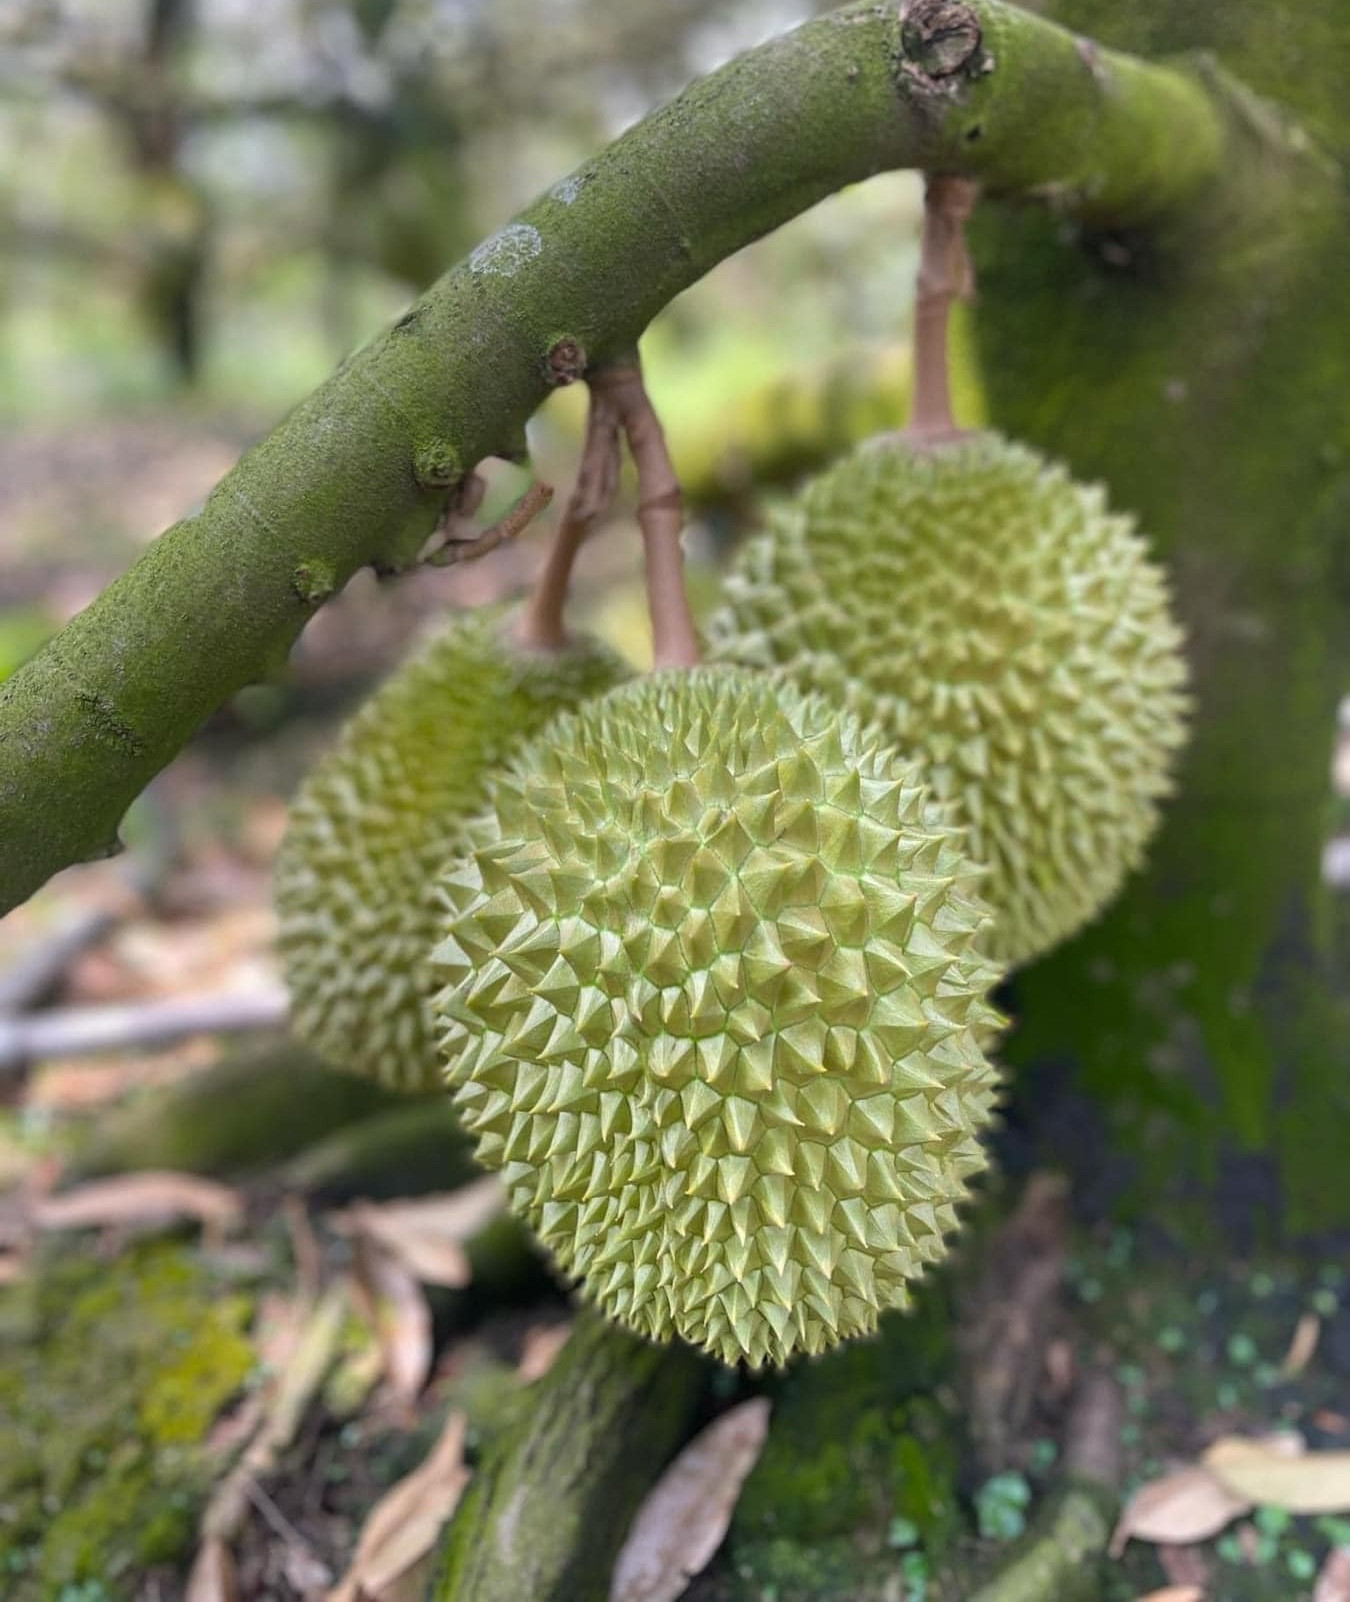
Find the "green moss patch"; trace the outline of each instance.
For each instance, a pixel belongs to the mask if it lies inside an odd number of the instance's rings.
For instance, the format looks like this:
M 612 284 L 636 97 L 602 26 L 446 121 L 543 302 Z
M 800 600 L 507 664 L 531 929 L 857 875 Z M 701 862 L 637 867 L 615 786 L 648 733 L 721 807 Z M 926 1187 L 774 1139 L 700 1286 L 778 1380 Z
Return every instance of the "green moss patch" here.
M 136 1248 L 111 1265 L 85 1257 L 61 1257 L 43 1268 L 33 1280 L 0 1294 L 0 1591 L 13 1602 L 62 1597 L 83 1582 L 100 1582 L 100 1597 L 130 1596 L 135 1580 L 154 1565 L 181 1560 L 190 1548 L 207 1475 L 202 1443 L 215 1416 L 252 1371 L 253 1353 L 245 1334 L 251 1307 L 246 1295 L 220 1292 L 204 1268 L 181 1246 L 161 1243 Z

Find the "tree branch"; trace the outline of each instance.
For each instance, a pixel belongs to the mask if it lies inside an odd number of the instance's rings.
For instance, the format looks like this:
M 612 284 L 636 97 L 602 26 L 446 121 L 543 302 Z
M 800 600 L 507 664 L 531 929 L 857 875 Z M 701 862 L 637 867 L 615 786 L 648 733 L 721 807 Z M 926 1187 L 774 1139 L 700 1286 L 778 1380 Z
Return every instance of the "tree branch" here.
M 60 867 L 110 853 L 124 808 L 215 708 L 243 686 L 277 670 L 312 612 L 365 564 L 390 572 L 412 565 L 456 484 L 483 457 L 519 455 L 523 424 L 559 378 L 549 353 L 568 340 L 599 361 L 632 347 L 655 313 L 716 263 L 841 187 L 882 170 L 911 166 L 978 179 L 986 193 L 1038 196 L 1088 220 L 1147 225 L 1185 208 L 1221 170 L 1225 114 L 1199 77 L 1108 52 L 997 0 L 867 0 L 815 21 L 732 62 L 639 124 L 479 247 L 386 331 L 353 356 L 223 479 L 200 512 L 169 529 L 128 571 L 0 689 L 0 912 L 23 898 Z

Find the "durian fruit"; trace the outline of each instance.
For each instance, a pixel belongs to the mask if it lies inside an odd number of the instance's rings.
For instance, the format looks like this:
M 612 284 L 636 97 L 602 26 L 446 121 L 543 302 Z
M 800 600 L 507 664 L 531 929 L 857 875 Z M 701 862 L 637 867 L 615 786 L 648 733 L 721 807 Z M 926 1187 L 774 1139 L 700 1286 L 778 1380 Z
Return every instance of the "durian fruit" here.
M 434 1000 L 449 1085 L 483 1164 L 502 1169 L 510 1199 L 584 1293 L 614 1319 L 651 1338 L 684 1337 L 728 1362 L 777 1363 L 874 1328 L 881 1310 L 905 1305 L 910 1283 L 939 1256 L 984 1153 L 977 1137 L 990 1119 L 997 1079 L 979 1044 L 1000 1021 L 985 999 L 998 974 L 976 941 L 987 917 L 958 831 L 928 796 L 917 768 L 828 702 L 744 669 L 703 668 L 644 676 L 559 719 L 500 776 L 469 853 L 443 877 L 445 937 L 430 959 L 446 986 Z
M 438 936 L 434 877 L 454 850 L 465 820 L 481 810 L 492 769 L 559 711 L 618 684 L 630 671 L 617 655 L 591 638 L 580 638 L 560 652 L 528 652 L 512 644 L 500 609 L 463 613 L 426 641 L 358 710 L 326 757 L 309 775 L 293 803 L 274 873 L 280 949 L 290 993 L 292 1030 L 328 1060 L 405 1090 L 438 1089 L 442 1081 L 427 1008 L 429 986 L 423 960 Z
M 726 603 L 707 625 L 712 659 L 772 668 L 877 722 L 897 748 L 921 762 L 930 784 L 971 830 L 971 854 L 991 870 L 981 890 L 996 915 L 991 950 L 1003 962 L 1019 966 L 1056 944 L 1096 915 L 1142 858 L 1185 730 L 1186 674 L 1165 580 L 1129 518 L 1108 511 L 1101 488 L 1083 485 L 1031 449 L 986 432 L 923 449 L 890 435 L 859 448 L 812 482 L 749 543 L 728 578 Z

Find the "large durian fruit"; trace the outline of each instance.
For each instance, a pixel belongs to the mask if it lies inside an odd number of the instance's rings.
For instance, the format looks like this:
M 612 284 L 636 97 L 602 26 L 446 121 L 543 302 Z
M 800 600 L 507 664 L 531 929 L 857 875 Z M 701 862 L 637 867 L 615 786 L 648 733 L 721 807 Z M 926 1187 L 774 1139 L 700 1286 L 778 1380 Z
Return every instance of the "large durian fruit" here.
M 775 670 L 879 723 L 896 747 L 920 762 L 933 789 L 971 829 L 971 853 L 991 870 L 981 889 L 995 913 L 992 950 L 1004 963 L 1022 964 L 1064 939 L 1099 912 L 1142 858 L 1185 731 L 1186 673 L 1165 579 L 1128 517 L 1108 511 L 1101 488 L 1076 483 L 1062 466 L 991 432 L 921 449 L 897 434 L 864 444 L 805 487 L 747 546 L 728 578 L 726 605 L 708 623 L 712 658 Z
M 990 1119 L 997 1079 L 981 1048 L 999 1021 L 986 999 L 997 975 L 977 940 L 987 921 L 960 831 L 930 798 L 918 768 L 830 702 L 749 671 L 724 666 L 644 676 L 556 721 L 494 782 L 492 807 L 471 832 L 473 849 L 442 877 L 444 938 L 430 960 L 445 986 L 434 1000 L 449 1084 L 482 1163 L 502 1170 L 511 1200 L 587 1296 L 618 1321 L 651 1338 L 684 1337 L 728 1362 L 775 1363 L 873 1329 L 882 1309 L 904 1306 L 912 1281 L 939 1256 L 984 1154 L 977 1137 Z
M 423 960 L 440 933 L 434 901 L 436 875 L 455 848 L 465 821 L 483 807 L 488 777 L 513 749 L 560 711 L 619 683 L 630 671 L 616 653 L 584 636 L 558 651 L 526 651 L 511 642 L 509 621 L 498 608 L 460 615 L 424 643 L 358 710 L 323 761 L 308 776 L 295 799 L 273 874 L 281 956 L 290 991 L 292 1030 L 329 1060 L 405 1090 L 437 1089 L 442 1081 L 427 1009 L 429 986 Z

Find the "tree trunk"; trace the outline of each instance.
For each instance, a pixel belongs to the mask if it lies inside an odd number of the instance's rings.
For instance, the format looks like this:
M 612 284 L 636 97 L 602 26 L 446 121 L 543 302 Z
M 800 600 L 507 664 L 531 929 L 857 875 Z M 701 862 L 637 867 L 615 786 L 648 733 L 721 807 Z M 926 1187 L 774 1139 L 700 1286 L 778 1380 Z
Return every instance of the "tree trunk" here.
M 1305 119 L 1304 132 L 1281 132 L 1287 148 L 1307 136 L 1329 156 L 1297 183 L 1275 178 L 1259 153 L 1281 113 L 1249 99 L 1250 158 L 1234 161 L 1230 205 L 1199 209 L 1166 239 L 1072 229 L 1044 214 L 989 209 L 979 231 L 980 340 L 995 424 L 1067 458 L 1080 475 L 1106 481 L 1114 504 L 1133 509 L 1169 565 L 1189 641 L 1197 704 L 1194 737 L 1148 867 L 1101 923 L 1017 979 L 1011 1008 L 1020 1022 L 1008 1053 L 1017 1078 L 1013 1123 L 1035 1111 L 1036 1136 L 1112 1201 L 1124 1185 L 1150 1209 L 1179 1182 L 1244 1236 L 1278 1227 L 1295 1234 L 1350 1224 L 1345 1158 L 1350 1131 L 1350 1017 L 1346 959 L 1319 866 L 1330 819 L 1330 764 L 1336 701 L 1350 686 L 1350 317 L 1345 189 L 1329 158 L 1350 144 L 1350 39 L 1339 0 L 1310 0 L 1293 12 L 1256 0 L 1062 1 L 1061 18 L 1114 45 L 1157 54 L 1209 43 L 1225 67 Z M 1109 1146 L 1085 1138 L 1089 1106 L 1100 1110 Z

